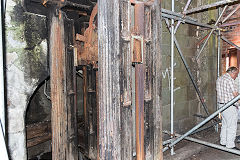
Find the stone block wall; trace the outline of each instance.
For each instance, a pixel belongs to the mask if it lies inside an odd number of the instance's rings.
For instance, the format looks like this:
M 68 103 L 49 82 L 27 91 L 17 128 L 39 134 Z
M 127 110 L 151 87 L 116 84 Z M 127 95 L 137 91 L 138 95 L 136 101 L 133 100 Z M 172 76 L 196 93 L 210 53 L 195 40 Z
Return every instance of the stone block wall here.
M 47 36 L 46 17 L 25 12 L 21 0 L 14 0 L 16 1 L 8 0 L 6 6 L 6 12 L 5 19 L 6 33 L 5 31 L 6 39 L 6 63 L 7 107 L 7 129 L 8 147 L 9 151 L 10 159 L 15 160 L 27 160 L 26 147 L 25 118 L 27 107 L 31 96 L 34 92 L 37 87 L 47 76 Z

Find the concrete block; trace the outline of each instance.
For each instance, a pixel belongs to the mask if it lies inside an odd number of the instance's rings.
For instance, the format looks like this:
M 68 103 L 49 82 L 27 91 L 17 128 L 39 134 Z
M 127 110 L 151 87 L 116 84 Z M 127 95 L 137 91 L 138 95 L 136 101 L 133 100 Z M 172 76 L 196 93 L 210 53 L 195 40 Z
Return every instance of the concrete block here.
M 162 108 L 162 114 L 163 126 L 164 126 L 169 123 L 170 123 L 170 105 L 164 105 Z
M 187 100 L 190 100 L 188 101 L 193 100 L 197 98 L 197 95 L 194 87 L 192 86 L 194 85 L 191 85 L 187 86 Z
M 174 116 L 176 120 L 179 120 L 189 117 L 189 112 L 188 101 L 181 101 L 183 102 L 176 103 L 174 106 Z
M 170 92 L 169 88 L 162 88 L 162 105 L 164 106 L 170 104 Z
M 187 99 L 187 87 L 181 87 L 180 89 L 175 91 L 174 94 L 174 100 L 176 104 L 180 103 L 180 102 L 188 100 Z
M 174 89 L 175 88 L 181 87 L 179 88 L 186 87 L 189 83 L 190 79 L 188 75 L 185 71 L 181 71 L 183 72 L 175 72 L 174 75 L 175 79 L 174 82 L 174 87 L 175 85 Z
M 197 99 L 196 99 L 189 101 L 189 115 L 190 117 L 193 116 L 193 115 L 198 113 L 198 104 L 201 102 Z
M 170 45 L 171 44 L 171 40 L 170 33 L 168 32 L 163 32 L 162 35 L 163 36 L 162 41 L 163 46 L 165 44 Z
M 170 44 L 162 44 L 162 55 L 165 55 L 170 56 Z

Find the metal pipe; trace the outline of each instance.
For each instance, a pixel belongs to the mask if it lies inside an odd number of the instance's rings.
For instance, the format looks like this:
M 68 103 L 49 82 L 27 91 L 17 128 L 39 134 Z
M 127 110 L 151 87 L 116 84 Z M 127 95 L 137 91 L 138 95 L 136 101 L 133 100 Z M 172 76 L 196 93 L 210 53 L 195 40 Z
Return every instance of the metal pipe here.
M 210 4 L 198 7 L 185 11 L 184 14 L 191 14 L 193 13 L 202 11 L 208 9 L 215 7 L 219 7 L 220 6 L 229 4 L 235 2 L 240 1 L 238 0 L 224 0 L 222 1 L 221 1 Z
M 4 84 L 4 58 L 3 54 L 4 56 L 3 47 L 3 24 L 2 19 L 3 21 L 2 6 L 2 0 L 0 3 L 0 35 L 1 33 L 0 40 L 0 119 L 2 123 L 3 134 L 5 137 L 5 101 Z
M 2 129 L 0 127 L 0 144 L 1 158 L 3 160 L 9 160 L 9 159 L 6 146 L 4 134 Z M 0 126 L 2 126 L 2 123 L 0 119 Z
M 235 47 L 239 50 L 240 50 L 240 47 L 235 44 L 227 39 L 223 36 L 221 36 L 222 41 L 223 40 L 229 44 Z
M 185 6 L 183 12 L 186 11 L 190 4 L 192 0 L 188 0 L 188 1 Z M 175 27 L 174 34 L 176 34 L 178 28 L 181 22 L 182 21 L 178 21 L 176 26 Z
M 194 138 L 190 137 L 186 137 L 183 139 L 187 139 L 186 140 L 198 143 L 204 145 L 214 148 L 218 149 L 232 153 L 240 155 L 240 151 L 239 150 L 227 148 L 220 145 L 215 144 L 201 140 Z M 183 135 L 181 135 L 176 133 L 174 134 L 179 137 Z M 169 133 L 168 131 L 164 131 L 164 133 L 169 134 Z
M 215 29 L 212 29 L 209 34 L 203 45 L 198 54 L 196 57 L 196 59 L 198 59 L 203 50 L 207 43 L 214 30 Z M 228 6 L 226 5 L 218 18 L 214 25 L 214 26 L 218 26 L 216 25 L 219 23 L 220 19 Z
M 219 123 L 218 120 L 217 122 L 213 123 L 210 125 L 206 127 L 202 128 L 199 129 L 191 133 L 190 135 L 197 133 L 210 128 Z
M 223 23 L 227 20 L 240 8 L 240 3 L 231 13 L 227 15 L 227 18 L 226 16 L 222 22 Z
M 163 141 L 163 145 L 165 145 L 170 143 L 174 140 L 173 139 L 169 139 L 165 141 Z
M 193 21 L 182 18 L 172 15 L 166 14 L 167 13 L 162 13 L 162 17 L 164 18 L 168 18 L 176 20 L 181 21 L 184 23 L 186 23 L 199 26 L 202 27 L 213 29 L 218 29 L 218 27 L 209 25 L 207 24 L 205 24 Z
M 221 41 L 221 36 L 220 38 L 221 34 L 221 32 L 222 31 L 218 30 L 218 40 L 217 55 L 217 77 L 221 76 L 220 75 L 220 66 L 221 62 L 220 64 L 221 60 L 221 47 L 220 49 Z M 216 132 L 218 132 L 218 125 L 217 123 L 215 128 Z M 216 106 L 216 110 L 218 110 L 219 109 L 217 104 Z
M 171 91 L 170 95 L 171 95 L 170 99 L 171 103 L 170 103 L 171 119 L 171 134 L 175 133 L 174 132 L 174 19 L 171 19 Z M 174 12 L 174 0 L 172 0 L 172 12 Z M 172 147 L 171 150 L 171 155 L 174 155 L 174 147 Z M 171 138 L 173 138 L 172 135 Z
M 167 147 L 166 146 L 163 150 L 163 152 L 169 149 L 169 147 L 171 148 L 180 141 L 186 137 L 199 128 L 205 124 L 216 116 L 219 114 L 217 113 L 219 113 L 230 107 L 230 106 L 236 102 L 240 99 L 240 95 L 238 95 L 238 96 L 229 101 L 228 103 L 212 114 L 207 118 L 191 129 L 183 135 L 179 137 Z
M 221 28 L 235 25 L 239 25 L 240 23 L 238 20 L 237 22 L 227 23 L 225 23 L 221 25 L 219 25 L 219 28 Z
M 189 76 L 191 80 L 196 91 L 200 101 L 207 115 L 209 115 L 209 113 L 206 105 L 203 98 L 202 97 L 202 96 L 199 89 L 198 88 L 196 83 L 193 78 L 193 76 L 185 59 L 181 50 L 180 46 L 177 41 L 175 36 L 174 35 L 174 40 L 176 47 L 178 50 L 178 52 L 183 62 Z M 168 20 L 165 19 L 165 21 L 168 27 L 170 27 Z
M 184 18 L 184 19 L 196 22 L 199 21 L 197 19 L 187 16 L 183 14 L 174 12 L 166 9 L 161 9 L 161 12 L 166 14 L 175 16 L 180 18 Z

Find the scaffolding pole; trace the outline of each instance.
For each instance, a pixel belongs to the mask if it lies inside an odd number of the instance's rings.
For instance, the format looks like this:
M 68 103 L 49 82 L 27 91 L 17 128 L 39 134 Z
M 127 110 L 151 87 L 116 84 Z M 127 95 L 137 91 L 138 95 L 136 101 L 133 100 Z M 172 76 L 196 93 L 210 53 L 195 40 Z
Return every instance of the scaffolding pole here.
M 186 140 L 201 144 L 207 146 L 218 149 L 232 153 L 239 155 L 240 155 L 240 151 L 235 149 L 232 149 L 219 145 L 208 142 L 194 138 L 190 137 L 186 137 L 183 139 L 187 139 Z M 167 134 L 171 134 L 170 133 L 169 131 L 163 131 L 163 133 Z M 182 135 L 175 133 L 175 136 L 179 137 L 182 136 Z
M 228 43 L 229 44 L 235 47 L 236 47 L 236 49 L 240 50 L 240 47 L 235 44 L 227 39 L 223 36 L 221 36 L 221 39 Z
M 171 11 L 166 9 L 162 9 L 161 12 L 166 14 L 175 16 L 181 18 L 185 19 L 190 21 L 197 22 L 198 20 L 189 16 L 187 16 L 183 14 L 174 12 L 175 11 Z
M 1 150 L 0 154 L 1 160 L 9 160 L 9 159 L 8 155 L 5 141 L 4 134 L 2 131 L 4 130 L 0 129 L 0 152 Z M 0 120 L 0 125 L 2 123 Z
M 4 55 L 3 48 L 3 21 L 2 23 L 3 16 L 3 12 L 4 14 L 3 9 L 5 7 L 1 6 L 4 5 L 2 0 L 0 3 L 0 35 L 1 33 L 0 40 L 0 119 L 2 123 L 1 124 L 0 129 L 2 129 L 4 137 L 5 135 L 5 102 L 4 85 L 4 58 L 3 53 Z
M 171 114 L 171 134 L 175 133 L 174 132 L 174 19 L 171 19 L 171 94 L 170 101 L 171 99 L 170 107 L 171 109 L 170 108 Z M 171 155 L 172 155 L 176 154 L 174 152 L 174 147 L 172 147 L 171 150 Z M 174 12 L 174 0 L 172 0 L 172 12 Z M 172 136 L 171 138 L 173 138 Z
M 223 23 L 227 20 L 240 8 L 240 3 L 232 12 L 227 15 L 227 18 L 226 16 L 222 22 Z
M 239 100 L 240 99 L 240 95 L 238 95 L 238 96 L 229 101 L 228 103 L 212 114 L 207 118 L 197 125 L 191 129 L 183 135 L 179 137 L 168 146 L 163 149 L 163 152 L 169 149 L 170 148 L 171 148 L 176 144 L 182 140 L 186 137 L 190 135 L 193 132 L 208 122 L 216 116 L 221 112 L 228 108 L 233 104 Z
M 218 27 L 209 25 L 207 24 L 200 23 L 196 21 L 189 20 L 182 17 L 180 17 L 166 13 L 162 13 L 162 17 L 164 18 L 175 19 L 173 20 L 183 21 L 181 22 L 186 23 L 199 26 L 201 27 L 213 29 L 218 29 Z
M 208 9 L 221 6 L 229 4 L 235 2 L 240 1 L 238 0 L 225 0 L 221 1 L 210 4 L 198 7 L 185 11 L 184 14 L 190 14 L 203 11 Z
M 184 8 L 183 12 L 185 12 L 188 8 L 192 0 L 188 0 Z M 176 34 L 178 28 L 181 22 L 182 21 L 178 21 L 176 26 L 175 27 L 174 34 Z
M 207 43 L 214 30 L 213 28 L 208 35 L 208 36 L 203 45 L 196 57 L 196 59 L 198 59 L 203 50 Z M 214 26 L 218 26 L 216 25 L 218 24 L 220 20 L 223 15 L 223 14 L 228 6 L 226 5 L 218 18 L 214 25 Z

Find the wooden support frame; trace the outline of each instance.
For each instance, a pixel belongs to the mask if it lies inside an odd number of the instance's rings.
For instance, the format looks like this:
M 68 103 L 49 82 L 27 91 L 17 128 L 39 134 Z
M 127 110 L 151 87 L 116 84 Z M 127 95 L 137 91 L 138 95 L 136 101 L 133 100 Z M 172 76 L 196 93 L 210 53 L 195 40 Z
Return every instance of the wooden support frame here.
M 65 13 L 60 10 L 56 8 L 50 15 L 50 71 L 51 92 L 52 108 L 51 118 L 52 130 L 52 160 L 77 160 L 78 158 L 77 139 L 76 106 L 74 103 L 75 94 L 74 89 L 74 85 L 75 81 L 74 77 L 75 71 L 73 53 L 73 39 L 75 38 L 73 35 L 74 32 L 73 27 L 73 22 L 67 19 Z
M 115 0 L 111 1 L 103 0 L 98 0 L 98 40 L 99 44 L 98 57 L 99 63 L 98 61 L 99 71 L 98 75 L 99 115 L 99 159 L 133 159 L 132 134 L 133 126 L 131 122 L 132 118 L 131 77 L 131 63 L 127 60 L 131 59 L 130 42 L 132 36 L 127 33 L 130 33 L 130 23 L 124 20 L 129 20 L 129 3 L 123 0 L 119 1 Z M 147 65 L 147 75 L 151 75 L 153 79 L 145 79 L 145 83 L 151 82 L 151 86 L 145 84 L 144 88 L 147 88 L 148 92 L 144 94 L 144 106 L 146 103 L 149 107 L 145 110 L 151 113 L 148 119 L 149 125 L 148 134 L 152 139 L 147 146 L 150 150 L 148 155 L 153 155 L 150 157 L 145 157 L 146 144 L 144 145 L 144 149 L 142 159 L 163 160 L 162 149 L 162 139 L 161 98 L 161 57 L 161 20 L 160 1 L 156 0 L 152 3 L 150 15 L 152 24 L 150 27 L 152 33 L 146 36 L 148 44 L 148 54 L 147 59 L 152 62 L 147 62 L 143 59 L 143 65 Z M 145 57 L 145 49 L 143 57 Z

